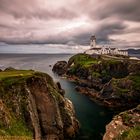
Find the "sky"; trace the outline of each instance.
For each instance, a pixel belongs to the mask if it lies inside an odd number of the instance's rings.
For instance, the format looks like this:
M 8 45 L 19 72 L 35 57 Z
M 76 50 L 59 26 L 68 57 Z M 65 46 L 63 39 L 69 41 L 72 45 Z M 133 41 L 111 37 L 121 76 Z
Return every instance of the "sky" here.
M 90 35 L 96 35 L 98 45 L 99 44 L 111 44 L 112 47 L 125 48 L 140 48 L 140 8 L 140 0 L 101 0 L 103 1 L 96 0 L 0 0 L 0 52 L 48 52 L 46 53 L 52 52 L 56 53 L 67 52 L 65 53 L 74 52 L 78 52 L 83 51 L 89 47 Z

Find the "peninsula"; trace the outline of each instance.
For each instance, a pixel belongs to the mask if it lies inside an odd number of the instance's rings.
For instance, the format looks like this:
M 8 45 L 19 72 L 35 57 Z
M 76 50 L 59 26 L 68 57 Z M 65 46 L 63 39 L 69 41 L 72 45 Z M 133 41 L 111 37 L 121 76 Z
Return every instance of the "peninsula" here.
M 76 90 L 83 94 L 87 95 L 91 100 L 109 108 L 115 110 L 119 112 L 126 111 L 126 113 L 121 113 L 125 115 L 118 114 L 119 117 L 115 116 L 114 121 L 120 123 L 122 127 L 121 131 L 117 131 L 115 128 L 121 127 L 118 124 L 112 126 L 113 121 L 107 128 L 106 130 L 106 134 L 104 137 L 105 140 L 111 140 L 123 136 L 129 137 L 133 131 L 139 132 L 137 133 L 134 132 L 133 138 L 136 140 L 140 137 L 139 128 L 140 130 L 140 119 L 139 121 L 140 116 L 139 107 L 136 106 L 140 104 L 140 60 L 132 60 L 128 58 L 130 57 L 125 57 L 121 55 L 117 56 L 105 55 L 101 55 L 93 54 L 91 55 L 83 53 L 84 54 L 77 54 L 71 57 L 68 62 L 64 61 L 59 61 L 54 65 L 53 70 L 57 74 L 70 80 L 76 83 Z M 114 131 L 111 138 L 111 132 L 112 128 L 110 126 L 114 127 Z M 133 125 L 129 124 L 128 120 L 133 120 Z M 134 111 L 128 110 L 137 107 Z M 122 136 L 123 132 L 127 134 Z M 135 120 L 136 114 L 138 116 Z M 128 121 L 126 125 L 125 121 Z M 127 129 L 124 129 L 124 125 L 125 127 Z

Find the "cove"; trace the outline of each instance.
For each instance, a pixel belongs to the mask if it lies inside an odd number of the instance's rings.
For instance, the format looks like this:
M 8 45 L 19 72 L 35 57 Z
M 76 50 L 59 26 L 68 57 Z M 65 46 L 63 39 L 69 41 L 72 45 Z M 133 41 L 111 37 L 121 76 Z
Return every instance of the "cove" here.
M 79 121 L 81 126 L 80 131 L 76 138 L 73 140 L 102 140 L 103 135 L 105 131 L 105 127 L 111 120 L 113 116 L 113 112 L 110 110 L 104 107 L 97 104 L 92 101 L 86 96 L 79 93 L 75 90 L 75 83 L 72 82 L 65 79 L 60 78 L 57 76 L 55 76 L 55 79 L 60 82 L 62 87 L 65 91 L 65 97 L 66 97 L 71 100 L 74 106 L 76 113 L 76 115 Z

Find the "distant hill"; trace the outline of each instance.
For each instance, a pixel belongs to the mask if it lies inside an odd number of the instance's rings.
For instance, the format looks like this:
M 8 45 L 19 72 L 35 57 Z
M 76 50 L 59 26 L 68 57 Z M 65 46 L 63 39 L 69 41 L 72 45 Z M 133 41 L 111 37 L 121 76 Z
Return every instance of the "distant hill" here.
M 140 49 L 128 49 L 128 53 L 131 54 L 140 54 Z

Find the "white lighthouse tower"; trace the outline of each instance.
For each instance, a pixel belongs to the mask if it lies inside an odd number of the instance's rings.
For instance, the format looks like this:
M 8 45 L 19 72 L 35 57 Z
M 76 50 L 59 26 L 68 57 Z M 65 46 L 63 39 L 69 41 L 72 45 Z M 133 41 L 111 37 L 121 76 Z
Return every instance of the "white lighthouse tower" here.
M 90 44 L 91 48 L 96 48 L 96 38 L 94 34 L 93 36 L 91 36 L 90 40 Z

